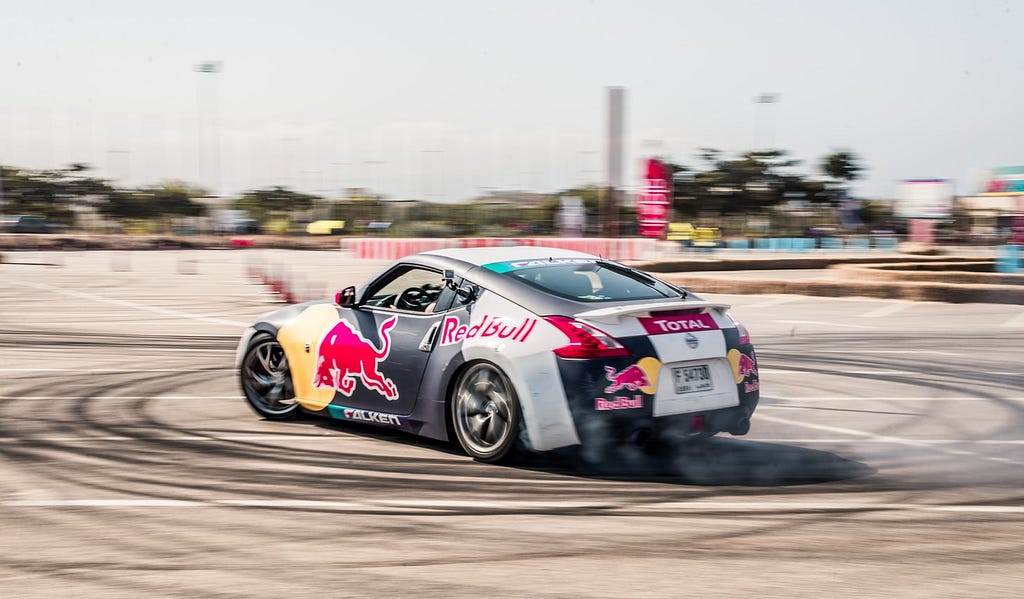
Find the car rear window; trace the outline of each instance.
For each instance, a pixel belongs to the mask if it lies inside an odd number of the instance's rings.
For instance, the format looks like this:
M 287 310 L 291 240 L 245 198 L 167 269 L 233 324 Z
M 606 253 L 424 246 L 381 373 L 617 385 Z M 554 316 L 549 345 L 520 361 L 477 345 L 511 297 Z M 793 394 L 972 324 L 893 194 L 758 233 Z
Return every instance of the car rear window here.
M 614 264 L 598 260 L 585 260 L 581 259 L 565 260 L 511 262 L 483 265 L 489 269 L 519 279 L 536 288 L 556 296 L 583 302 L 603 302 L 680 297 L 679 291 L 668 285 L 643 273 Z

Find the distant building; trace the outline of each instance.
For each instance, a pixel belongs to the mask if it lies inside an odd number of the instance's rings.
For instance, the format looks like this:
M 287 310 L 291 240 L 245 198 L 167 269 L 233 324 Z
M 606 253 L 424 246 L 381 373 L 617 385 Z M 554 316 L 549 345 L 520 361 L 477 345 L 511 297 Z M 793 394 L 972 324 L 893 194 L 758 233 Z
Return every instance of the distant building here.
M 958 198 L 958 208 L 969 220 L 971 233 L 975 235 L 989 235 L 1004 236 L 1009 234 L 1014 218 L 1024 216 L 1024 165 L 1015 167 L 992 168 L 981 187 L 982 191 L 976 195 Z

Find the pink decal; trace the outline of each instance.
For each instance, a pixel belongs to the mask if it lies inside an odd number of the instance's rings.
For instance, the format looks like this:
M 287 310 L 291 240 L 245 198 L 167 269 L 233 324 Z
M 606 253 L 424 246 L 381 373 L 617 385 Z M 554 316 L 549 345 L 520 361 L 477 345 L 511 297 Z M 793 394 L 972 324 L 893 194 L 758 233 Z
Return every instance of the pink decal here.
M 744 392 L 749 393 L 755 391 L 759 391 L 759 380 L 755 380 L 751 382 L 746 382 L 744 385 Z
M 749 356 L 741 353 L 738 361 L 737 376 L 741 377 L 744 379 L 750 376 L 757 377 L 758 373 L 755 362 Z
M 638 319 L 648 334 L 653 335 L 694 332 L 720 329 L 710 313 L 702 313 L 700 314 L 642 317 Z
M 634 395 L 632 398 L 623 396 L 617 396 L 610 400 L 602 398 L 595 398 L 595 410 L 603 411 L 612 410 L 635 409 L 643 408 L 643 395 Z
M 536 324 L 536 320 L 532 318 L 527 318 L 521 322 L 501 318 L 489 315 L 484 315 L 480 322 L 472 326 L 462 324 L 458 317 L 450 316 L 446 317 L 442 325 L 439 345 L 443 346 L 459 343 L 469 339 L 478 338 L 496 337 L 500 339 L 508 339 L 519 342 L 525 342 Z
M 332 388 L 346 396 L 351 396 L 356 386 L 356 378 L 360 378 L 368 389 L 375 390 L 389 400 L 397 400 L 399 396 L 398 390 L 392 380 L 384 376 L 378 369 L 379 362 L 387 358 L 390 352 L 390 331 L 397 323 L 397 316 L 393 316 L 381 324 L 378 333 L 382 340 L 381 348 L 376 348 L 353 328 L 346 320 L 340 320 L 330 329 L 317 346 L 316 367 L 313 383 L 314 388 Z
M 650 382 L 645 372 L 638 365 L 634 364 L 618 372 L 612 367 L 605 367 L 606 378 L 612 384 L 605 388 L 605 393 L 614 393 L 624 388 L 628 388 L 631 391 L 635 391 L 640 388 L 649 386 Z

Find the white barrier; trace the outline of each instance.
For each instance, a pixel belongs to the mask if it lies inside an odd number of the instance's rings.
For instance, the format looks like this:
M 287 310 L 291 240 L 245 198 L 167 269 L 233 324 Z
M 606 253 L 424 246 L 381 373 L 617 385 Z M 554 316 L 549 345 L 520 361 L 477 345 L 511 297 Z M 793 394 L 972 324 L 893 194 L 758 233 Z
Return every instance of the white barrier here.
M 356 258 L 365 259 L 394 260 L 411 254 L 438 249 L 519 246 L 540 246 L 579 251 L 596 255 L 613 260 L 642 260 L 655 258 L 657 254 L 657 240 L 645 238 L 552 238 L 458 238 L 444 239 L 422 238 L 346 238 L 341 240 L 341 249 L 352 253 Z

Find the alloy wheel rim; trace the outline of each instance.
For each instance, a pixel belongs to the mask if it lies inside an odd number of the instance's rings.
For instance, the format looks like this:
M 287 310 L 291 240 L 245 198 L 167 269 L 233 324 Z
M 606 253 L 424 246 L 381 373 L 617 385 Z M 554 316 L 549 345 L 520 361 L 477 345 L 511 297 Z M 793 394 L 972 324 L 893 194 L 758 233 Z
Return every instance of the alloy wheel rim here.
M 503 444 L 511 433 L 512 407 L 509 391 L 503 378 L 493 367 L 481 364 L 473 367 L 462 379 L 456 400 L 456 426 L 459 427 L 463 441 L 479 454 L 488 454 Z
M 246 391 L 250 398 L 259 403 L 261 408 L 268 413 L 283 413 L 293 409 L 296 403 L 287 358 L 281 346 L 275 341 L 268 340 L 261 343 L 248 353 L 244 366 Z

